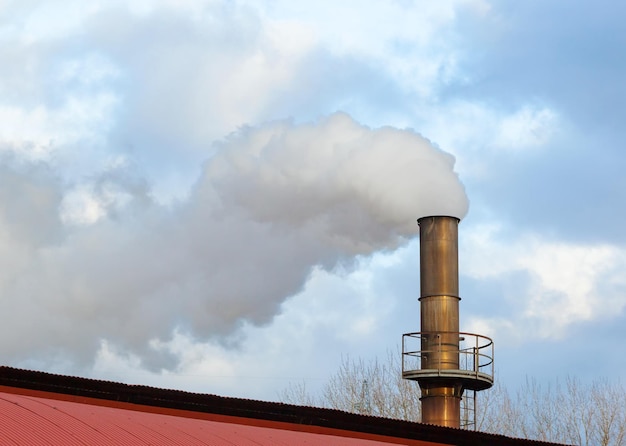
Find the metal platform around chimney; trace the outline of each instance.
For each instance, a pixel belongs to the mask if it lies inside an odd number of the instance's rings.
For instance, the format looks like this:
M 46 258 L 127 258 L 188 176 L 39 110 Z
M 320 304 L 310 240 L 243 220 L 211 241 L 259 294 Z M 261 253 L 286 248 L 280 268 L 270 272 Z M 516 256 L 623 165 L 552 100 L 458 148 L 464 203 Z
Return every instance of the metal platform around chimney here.
M 488 337 L 472 333 L 462 332 L 416 332 L 403 335 L 402 377 L 406 379 L 413 380 L 422 383 L 433 380 L 448 380 L 461 383 L 464 389 L 478 391 L 492 387 L 494 380 L 494 363 L 493 358 L 494 350 L 493 341 Z M 453 338 L 456 342 L 448 343 L 440 340 Z M 430 347 L 427 349 L 423 349 L 424 344 Z M 425 364 L 426 368 L 422 368 Z

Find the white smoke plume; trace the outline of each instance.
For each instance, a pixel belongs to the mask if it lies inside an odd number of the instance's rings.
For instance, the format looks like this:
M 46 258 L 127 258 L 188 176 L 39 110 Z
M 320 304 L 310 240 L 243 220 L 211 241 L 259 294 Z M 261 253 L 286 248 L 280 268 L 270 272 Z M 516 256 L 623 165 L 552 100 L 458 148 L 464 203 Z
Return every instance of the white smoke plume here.
M 151 200 L 144 184 L 111 174 L 103 178 L 94 194 L 96 201 L 105 181 L 124 193 L 125 205 L 116 207 L 107 197 L 105 215 L 88 224 L 71 225 L 60 217 L 66 187 L 44 166 L 18 166 L 5 161 L 0 172 L 0 299 L 2 306 L 0 349 L 5 362 L 18 362 L 33 356 L 44 358 L 60 357 L 86 364 L 93 360 L 102 339 L 151 362 L 150 340 L 170 338 L 175 329 L 198 339 L 230 340 L 242 323 L 265 324 L 279 311 L 281 303 L 302 288 L 314 266 L 330 269 L 359 255 L 397 248 L 417 233 L 416 218 L 427 215 L 452 215 L 463 218 L 469 204 L 454 169 L 454 158 L 412 131 L 390 128 L 368 129 L 344 114 L 334 114 L 315 123 L 296 125 L 290 122 L 274 122 L 263 126 L 243 128 L 216 145 L 188 199 L 174 206 L 164 207 Z

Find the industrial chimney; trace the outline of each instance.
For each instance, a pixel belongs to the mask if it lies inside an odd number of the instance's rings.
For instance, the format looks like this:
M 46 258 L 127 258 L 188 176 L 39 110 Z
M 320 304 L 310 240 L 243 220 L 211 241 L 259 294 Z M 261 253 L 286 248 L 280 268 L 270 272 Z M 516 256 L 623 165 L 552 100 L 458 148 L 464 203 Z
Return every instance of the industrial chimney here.
M 402 368 L 403 378 L 417 381 L 421 389 L 422 422 L 432 424 L 457 428 L 475 425 L 475 392 L 489 388 L 493 385 L 493 341 L 482 335 L 459 332 L 459 301 L 458 254 L 458 218 L 447 216 L 431 216 L 418 219 L 420 234 L 420 301 L 421 323 L 420 332 L 403 334 L 403 355 Z M 464 398 L 474 406 L 465 404 L 465 418 L 461 418 L 461 403 Z

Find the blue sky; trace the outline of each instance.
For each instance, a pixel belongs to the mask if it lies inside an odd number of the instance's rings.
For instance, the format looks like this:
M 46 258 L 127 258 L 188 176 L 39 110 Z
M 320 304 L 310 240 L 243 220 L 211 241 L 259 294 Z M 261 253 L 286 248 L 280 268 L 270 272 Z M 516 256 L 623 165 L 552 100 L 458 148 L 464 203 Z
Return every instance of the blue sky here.
M 491 336 L 496 342 L 497 380 L 510 387 L 530 376 L 545 381 L 564 376 L 622 378 L 626 296 L 625 194 L 624 115 L 625 79 L 623 7 L 616 2 L 495 1 L 475 0 L 362 2 L 216 1 L 66 1 L 6 1 L 0 3 L 0 294 L 3 318 L 0 348 L 4 364 L 114 380 L 251 398 L 276 399 L 289 382 L 303 382 L 313 391 L 320 388 L 347 355 L 369 359 L 399 349 L 402 333 L 419 330 L 419 264 L 416 219 L 426 212 L 460 215 L 461 329 Z

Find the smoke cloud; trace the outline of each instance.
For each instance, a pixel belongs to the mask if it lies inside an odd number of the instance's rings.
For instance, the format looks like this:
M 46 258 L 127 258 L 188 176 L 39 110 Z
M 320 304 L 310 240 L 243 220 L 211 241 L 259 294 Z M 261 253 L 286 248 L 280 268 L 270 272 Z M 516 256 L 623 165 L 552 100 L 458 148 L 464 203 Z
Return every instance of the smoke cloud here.
M 241 324 L 267 324 L 280 310 L 281 302 L 301 290 L 314 266 L 329 270 L 360 255 L 397 248 L 417 233 L 416 218 L 428 215 L 464 216 L 469 204 L 454 169 L 454 158 L 413 131 L 390 128 L 368 129 L 344 114 L 334 114 L 315 123 L 297 125 L 288 121 L 243 128 L 216 144 L 188 198 L 175 205 L 163 206 L 152 200 L 146 185 L 122 173 L 108 172 L 91 191 L 90 202 L 100 205 L 94 218 L 75 225 L 61 212 L 70 195 L 66 186 L 45 167 L 3 163 L 0 178 L 0 296 L 4 317 L 1 325 L 0 348 L 6 362 L 18 362 L 30 357 L 67 359 L 85 364 L 93 360 L 102 340 L 137 355 L 149 365 L 156 353 L 150 346 L 153 339 L 168 340 L 176 329 L 198 339 L 232 340 Z M 160 367 L 174 367 L 173 363 L 159 363 Z

